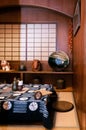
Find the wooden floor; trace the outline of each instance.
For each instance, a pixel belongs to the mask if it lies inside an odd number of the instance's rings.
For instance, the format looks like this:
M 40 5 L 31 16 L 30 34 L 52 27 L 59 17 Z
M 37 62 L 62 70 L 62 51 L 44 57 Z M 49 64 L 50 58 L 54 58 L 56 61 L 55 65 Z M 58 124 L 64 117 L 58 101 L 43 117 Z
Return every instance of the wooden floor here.
M 74 101 L 73 94 L 72 92 L 58 92 L 59 101 L 60 100 L 64 100 L 72 102 L 74 105 L 74 109 L 68 112 L 62 113 L 60 112 L 56 112 L 55 117 L 55 124 L 53 129 L 51 130 L 80 130 L 78 120 L 76 109 Z M 8 125 L 4 126 L 0 126 L 0 130 L 46 130 L 46 128 L 44 126 L 40 125 L 21 125 L 23 126 L 19 125 Z

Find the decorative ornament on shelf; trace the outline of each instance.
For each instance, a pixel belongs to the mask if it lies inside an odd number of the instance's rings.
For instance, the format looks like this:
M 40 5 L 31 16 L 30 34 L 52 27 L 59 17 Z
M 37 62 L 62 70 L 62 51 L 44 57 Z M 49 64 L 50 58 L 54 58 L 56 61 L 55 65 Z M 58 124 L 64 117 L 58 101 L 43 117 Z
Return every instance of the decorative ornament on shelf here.
M 5 61 L 7 60 L 2 60 L 1 62 L 1 66 L 2 70 L 7 71 L 11 70 L 10 69 L 10 65 L 9 62 Z
M 18 82 L 16 78 L 17 77 L 14 77 L 12 85 L 12 89 L 13 91 L 17 91 L 18 86 Z
M 17 80 L 18 84 L 18 88 L 17 86 L 18 91 L 21 91 L 23 88 L 23 80 L 19 80 L 21 79 Z
M 49 56 L 48 61 L 49 64 L 51 68 L 55 71 L 63 71 L 67 66 L 68 68 L 69 62 L 69 57 L 68 56 L 64 51 L 59 50 L 55 52 L 54 52 Z
M 23 63 L 22 62 L 19 66 L 19 71 L 26 71 L 27 70 L 25 64 Z
M 32 63 L 32 71 L 40 71 L 41 69 L 41 63 L 38 59 L 34 59 Z

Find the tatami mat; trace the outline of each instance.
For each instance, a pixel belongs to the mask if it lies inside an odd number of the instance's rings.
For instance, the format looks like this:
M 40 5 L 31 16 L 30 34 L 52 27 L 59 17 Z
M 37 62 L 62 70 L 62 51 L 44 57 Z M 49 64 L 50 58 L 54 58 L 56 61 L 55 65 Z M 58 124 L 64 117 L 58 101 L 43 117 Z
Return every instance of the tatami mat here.
M 71 111 L 67 112 L 56 112 L 55 121 L 55 128 L 59 128 L 63 130 L 62 128 L 69 128 L 68 129 L 69 130 L 70 130 L 71 127 L 72 130 L 75 129 L 79 130 L 79 125 L 78 118 L 76 110 L 76 108 L 74 100 L 73 93 L 71 92 L 60 92 L 59 91 L 58 96 L 59 101 L 68 101 L 72 103 L 73 103 L 74 107 Z M 67 130 L 65 129 L 63 129 L 65 130 Z

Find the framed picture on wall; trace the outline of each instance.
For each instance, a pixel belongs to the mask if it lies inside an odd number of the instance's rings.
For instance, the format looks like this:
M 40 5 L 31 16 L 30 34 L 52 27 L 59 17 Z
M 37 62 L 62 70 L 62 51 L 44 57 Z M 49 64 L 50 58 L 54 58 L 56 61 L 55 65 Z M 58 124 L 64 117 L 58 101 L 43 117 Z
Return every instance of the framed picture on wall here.
M 81 9 L 80 4 L 81 6 L 80 1 L 81 0 L 78 0 L 76 6 L 74 13 L 73 20 L 73 35 L 75 36 L 77 33 L 80 27 L 80 14 L 81 10 L 80 12 Z

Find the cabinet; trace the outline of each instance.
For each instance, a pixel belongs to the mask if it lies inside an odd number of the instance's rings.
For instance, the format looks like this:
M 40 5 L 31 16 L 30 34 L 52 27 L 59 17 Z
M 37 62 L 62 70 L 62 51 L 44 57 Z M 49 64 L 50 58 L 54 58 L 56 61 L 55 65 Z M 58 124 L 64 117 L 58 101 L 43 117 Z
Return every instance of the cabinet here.
M 33 80 L 36 79 L 40 79 L 40 82 L 43 84 L 48 84 L 46 83 L 51 84 L 52 84 L 58 92 L 61 91 L 73 91 L 72 85 L 72 81 L 73 73 L 72 71 L 61 72 L 63 71 L 59 72 L 49 71 L 18 71 L 14 70 L 6 71 L 0 70 L 0 82 L 3 82 L 12 83 L 14 77 L 19 78 L 23 80 L 23 82 L 28 84 L 29 83 L 33 83 Z M 56 88 L 57 86 L 57 79 L 64 79 L 65 81 L 65 89 L 58 89 Z

